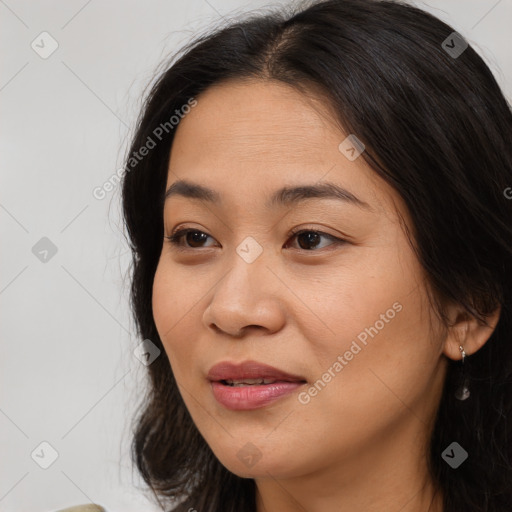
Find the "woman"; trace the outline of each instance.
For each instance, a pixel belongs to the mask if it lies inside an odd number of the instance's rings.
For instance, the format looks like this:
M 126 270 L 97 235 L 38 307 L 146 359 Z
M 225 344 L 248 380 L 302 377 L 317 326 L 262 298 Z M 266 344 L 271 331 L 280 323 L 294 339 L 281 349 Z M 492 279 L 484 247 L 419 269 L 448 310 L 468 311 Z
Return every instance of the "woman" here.
M 440 20 L 414 7 L 389 1 L 348 0 L 313 2 L 295 11 L 253 16 L 196 39 L 163 73 L 147 98 L 127 158 L 123 186 L 123 209 L 133 255 L 132 305 L 140 336 L 145 340 L 150 387 L 135 426 L 132 456 L 163 509 L 179 511 L 493 512 L 509 510 L 512 503 L 511 378 L 512 204 L 506 191 L 512 186 L 511 109 L 487 66 L 466 41 Z

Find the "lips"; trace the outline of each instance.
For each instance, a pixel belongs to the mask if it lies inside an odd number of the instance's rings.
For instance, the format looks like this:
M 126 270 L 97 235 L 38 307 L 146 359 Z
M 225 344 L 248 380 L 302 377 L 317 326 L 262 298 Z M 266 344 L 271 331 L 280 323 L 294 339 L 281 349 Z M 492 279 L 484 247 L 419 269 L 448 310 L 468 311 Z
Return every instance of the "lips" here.
M 231 410 L 250 410 L 264 407 L 295 391 L 307 382 L 304 378 L 255 361 L 248 361 L 241 364 L 235 364 L 227 362 L 220 363 L 212 367 L 209 372 L 207 378 L 210 382 L 214 398 L 224 407 Z
M 238 383 L 245 382 L 249 385 L 254 385 L 260 383 L 268 384 L 274 382 L 307 382 L 303 377 L 291 374 L 265 364 L 254 361 L 247 361 L 240 364 L 236 364 L 228 362 L 222 362 L 213 366 L 210 370 L 207 376 L 208 380 L 215 382 L 226 382 L 230 384 L 234 382 Z

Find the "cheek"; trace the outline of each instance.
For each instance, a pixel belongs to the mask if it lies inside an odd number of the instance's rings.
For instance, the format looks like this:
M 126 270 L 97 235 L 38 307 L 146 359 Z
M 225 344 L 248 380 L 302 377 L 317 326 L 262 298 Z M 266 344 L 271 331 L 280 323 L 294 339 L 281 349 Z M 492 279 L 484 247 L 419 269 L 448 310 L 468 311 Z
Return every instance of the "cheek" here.
M 171 282 L 170 276 L 170 272 L 166 270 L 160 262 L 155 273 L 152 292 L 152 308 L 154 320 L 160 337 L 165 346 L 168 333 L 177 319 L 177 314 L 181 301 L 177 299 L 177 295 L 176 284 Z
M 284 279 L 299 299 L 290 301 L 288 305 L 291 320 L 298 323 L 297 328 L 315 356 L 320 365 L 314 370 L 326 369 L 341 355 L 350 350 L 354 341 L 359 342 L 360 348 L 354 347 L 354 351 L 366 352 L 370 345 L 374 346 L 371 352 L 387 358 L 390 351 L 395 351 L 397 356 L 413 347 L 403 341 L 412 340 L 428 328 L 428 315 L 423 313 L 427 306 L 424 300 L 424 293 L 418 284 L 418 267 L 413 260 L 404 260 L 407 253 L 403 251 L 400 258 L 395 247 L 380 246 L 363 251 L 358 249 L 345 254 L 343 264 L 333 268 L 305 273 L 291 273 Z M 365 359 L 348 354 L 347 358 Z
M 332 424 L 350 431 L 354 426 L 353 434 L 356 438 L 358 429 L 378 430 L 406 411 L 409 406 L 414 408 L 434 390 L 429 389 L 442 348 L 442 340 L 434 338 L 431 329 L 427 296 L 422 288 L 409 286 L 401 288 L 398 284 L 394 288 L 384 287 L 367 288 L 367 292 L 342 305 L 345 309 L 339 310 L 333 329 L 340 335 L 331 337 L 331 344 L 323 346 L 322 365 L 317 370 L 317 379 L 303 397 L 303 402 L 309 402 L 312 407 L 310 416 L 321 417 L 323 409 L 328 408 L 332 413 Z
M 428 325 L 418 324 L 418 318 L 421 314 L 422 297 L 412 294 L 399 296 L 399 301 L 392 302 L 398 295 L 392 294 L 371 312 L 366 323 L 355 323 L 343 321 L 343 315 L 338 317 L 337 323 L 340 336 L 332 339 L 332 343 L 323 347 L 321 364 L 316 367 L 309 385 L 299 397 L 299 403 L 295 406 L 294 419 L 297 424 L 307 426 L 301 434 L 301 442 L 315 447 L 310 450 L 306 448 L 292 457 L 294 464 L 300 465 L 306 451 L 311 464 L 320 466 L 328 461 L 333 463 L 341 457 L 357 457 L 357 453 L 363 453 L 371 443 L 378 447 L 389 435 L 399 435 L 400 429 L 405 429 L 422 422 L 426 424 L 431 416 L 442 383 L 436 377 L 438 351 L 430 338 Z M 319 350 L 307 354 L 308 360 L 313 361 Z M 384 314 L 387 321 L 380 319 L 380 313 Z M 323 443 L 318 443 L 319 438 L 324 439 Z
M 197 319 L 201 298 L 206 290 L 198 289 L 200 279 L 191 279 L 195 286 L 190 286 L 180 273 L 175 271 L 170 264 L 160 261 L 155 274 L 153 285 L 152 300 L 153 315 L 156 327 L 170 361 L 173 372 L 178 380 L 180 376 L 180 367 L 175 363 L 179 362 L 180 366 L 186 365 L 193 356 L 195 346 L 192 334 L 197 327 Z
M 403 411 L 405 404 L 415 404 L 431 392 L 429 388 L 442 348 L 442 339 L 436 339 L 431 330 L 430 306 L 421 277 L 421 269 L 412 257 L 407 260 L 406 248 L 398 255 L 396 248 L 387 250 L 380 248 L 379 254 L 367 259 L 368 265 L 348 266 L 336 273 L 337 279 L 320 280 L 314 289 L 304 277 L 302 290 L 317 315 L 303 316 L 299 328 L 309 343 L 305 353 L 313 366 L 311 374 L 313 384 L 302 396 L 302 403 L 311 410 L 306 414 L 310 419 L 325 417 L 325 409 L 332 412 L 331 425 L 349 429 L 354 426 L 353 435 L 357 437 L 357 430 L 363 428 L 384 428 L 386 421 Z

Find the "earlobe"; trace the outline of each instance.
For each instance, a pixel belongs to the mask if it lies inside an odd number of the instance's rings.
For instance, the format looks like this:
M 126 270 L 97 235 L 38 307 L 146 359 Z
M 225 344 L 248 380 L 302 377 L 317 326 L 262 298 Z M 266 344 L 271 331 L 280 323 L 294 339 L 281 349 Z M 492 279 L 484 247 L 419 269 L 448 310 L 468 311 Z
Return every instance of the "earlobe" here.
M 448 329 L 448 333 L 445 339 L 443 353 L 452 360 L 460 360 L 462 357 L 462 350 L 464 350 L 466 356 L 470 356 L 482 348 L 488 340 L 493 332 L 498 322 L 501 311 L 501 306 L 498 306 L 493 313 L 486 317 L 488 325 L 484 324 L 464 310 L 458 310 L 455 321 Z

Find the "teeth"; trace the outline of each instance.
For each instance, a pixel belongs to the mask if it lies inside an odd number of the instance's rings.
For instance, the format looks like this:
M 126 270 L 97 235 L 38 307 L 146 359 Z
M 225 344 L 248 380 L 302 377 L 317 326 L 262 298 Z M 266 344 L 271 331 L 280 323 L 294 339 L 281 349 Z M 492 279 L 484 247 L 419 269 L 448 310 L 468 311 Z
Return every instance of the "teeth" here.
M 233 386 L 255 385 L 262 384 L 268 384 L 273 383 L 277 380 L 274 379 L 266 378 L 259 378 L 255 379 L 242 379 L 240 380 L 228 379 L 225 381 L 228 385 Z

